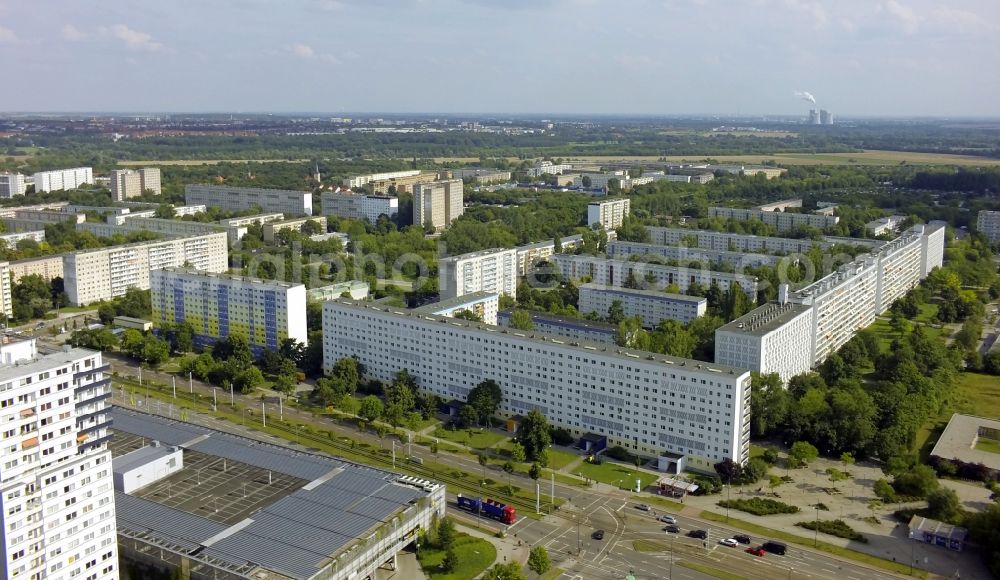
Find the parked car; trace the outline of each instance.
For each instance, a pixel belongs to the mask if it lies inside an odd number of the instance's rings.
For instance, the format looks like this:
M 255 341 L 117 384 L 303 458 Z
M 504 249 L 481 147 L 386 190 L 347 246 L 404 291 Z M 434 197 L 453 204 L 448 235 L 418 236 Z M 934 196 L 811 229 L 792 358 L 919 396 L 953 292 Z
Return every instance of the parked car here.
M 594 531 L 592 535 L 593 539 L 598 540 L 603 540 L 605 533 L 603 529 L 599 529 L 599 530 Z
M 731 537 L 741 544 L 751 544 L 751 537 L 745 534 L 737 534 Z
M 758 546 L 759 547 L 749 547 L 744 551 L 750 554 L 757 556 L 762 557 L 764 556 L 766 552 L 763 548 Z
M 676 518 L 672 516 L 667 515 L 663 515 L 658 518 L 660 522 L 666 523 L 669 524 L 676 524 L 677 522 Z
M 680 528 L 676 525 L 668 525 L 663 528 L 664 533 L 665 532 L 670 533 L 678 533 L 680 532 Z
M 703 539 L 707 539 L 707 532 L 704 530 L 692 530 L 688 532 L 687 536 L 694 538 Z
M 719 541 L 719 544 L 724 546 L 731 547 L 737 547 L 738 543 L 735 539 L 731 538 L 727 538 Z
M 638 504 L 634 507 L 642 511 L 649 511 L 651 507 L 647 504 L 642 503 L 644 504 Z

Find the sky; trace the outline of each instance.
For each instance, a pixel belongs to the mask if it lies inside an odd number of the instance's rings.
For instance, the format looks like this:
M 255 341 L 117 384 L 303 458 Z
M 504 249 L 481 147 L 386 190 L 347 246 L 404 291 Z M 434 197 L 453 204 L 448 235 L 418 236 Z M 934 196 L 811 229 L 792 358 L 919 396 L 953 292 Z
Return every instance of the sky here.
M 8 79 L 21 79 L 18 87 L 0 93 L 0 112 L 394 112 L 667 115 L 804 115 L 812 105 L 796 93 L 813 94 L 819 106 L 842 116 L 1000 116 L 1000 0 L 0 0 L 0 62 Z

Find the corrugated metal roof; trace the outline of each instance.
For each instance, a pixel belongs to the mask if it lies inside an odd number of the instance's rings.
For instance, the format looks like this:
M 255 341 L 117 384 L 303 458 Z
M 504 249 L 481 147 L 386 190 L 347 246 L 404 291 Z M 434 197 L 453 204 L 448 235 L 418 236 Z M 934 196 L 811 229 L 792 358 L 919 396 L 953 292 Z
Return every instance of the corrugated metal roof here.
M 115 492 L 116 517 L 118 526 L 137 533 L 147 532 L 154 536 L 189 550 L 199 547 L 201 542 L 225 530 L 228 526 L 224 524 L 166 506 L 158 503 L 119 492 Z

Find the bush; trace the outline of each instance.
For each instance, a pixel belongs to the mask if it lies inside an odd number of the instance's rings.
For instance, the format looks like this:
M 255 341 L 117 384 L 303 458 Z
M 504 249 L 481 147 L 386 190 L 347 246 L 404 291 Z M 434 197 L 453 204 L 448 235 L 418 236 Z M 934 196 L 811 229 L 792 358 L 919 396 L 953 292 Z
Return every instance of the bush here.
M 620 461 L 632 463 L 636 457 L 620 446 L 614 446 L 606 450 L 605 454 L 609 457 Z
M 874 485 L 873 488 L 874 493 L 885 503 L 893 503 L 897 500 L 897 495 L 894 488 L 892 486 L 886 479 L 882 478 L 877 481 Z
M 735 509 L 760 516 L 778 514 L 787 514 L 796 513 L 800 511 L 798 507 L 781 502 L 773 499 L 755 497 L 748 499 L 725 500 L 718 502 L 719 506 Z
M 712 495 L 721 492 L 723 485 L 721 479 L 715 476 L 710 476 L 695 474 L 691 474 L 689 478 L 691 482 L 699 486 L 698 490 L 694 492 L 694 495 Z
M 939 484 L 935 473 L 933 469 L 926 465 L 916 465 L 911 470 L 901 473 L 895 477 L 892 486 L 898 494 L 926 498 L 928 494 L 936 489 Z
M 834 536 L 864 543 L 868 543 L 868 539 L 860 533 L 855 530 L 842 520 L 838 519 L 834 520 L 820 520 L 818 523 L 818 528 L 820 532 Z M 809 530 L 817 530 L 817 521 L 796 522 L 796 526 L 802 527 Z
M 552 440 L 555 444 L 565 446 L 572 445 L 575 440 L 569 430 L 564 428 L 553 428 L 551 431 L 551 436 Z

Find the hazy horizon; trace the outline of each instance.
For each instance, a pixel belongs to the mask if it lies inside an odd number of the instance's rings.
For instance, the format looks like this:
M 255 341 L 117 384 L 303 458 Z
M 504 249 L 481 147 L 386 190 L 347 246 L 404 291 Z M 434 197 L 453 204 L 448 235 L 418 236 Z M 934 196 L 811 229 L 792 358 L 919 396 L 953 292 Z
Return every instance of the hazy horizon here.
M 837 118 L 1000 118 L 1000 74 L 990 72 L 1000 60 L 1000 3 L 983 0 L 956 0 L 945 5 L 928 0 L 844 0 L 832 6 L 818 0 L 625 0 L 613 3 L 596 0 L 299 0 L 219 0 L 205 3 L 183 0 L 160 4 L 106 0 L 98 11 L 73 0 L 0 1 L 0 42 L 8 74 L 24 82 L 0 97 L 0 111 L 46 113 L 161 114 L 354 114 L 522 116 L 717 117 L 804 116 L 810 107 L 829 109 Z

